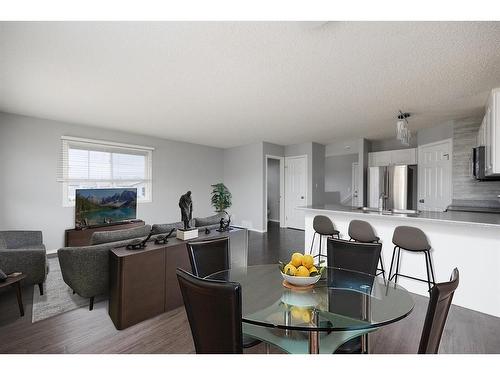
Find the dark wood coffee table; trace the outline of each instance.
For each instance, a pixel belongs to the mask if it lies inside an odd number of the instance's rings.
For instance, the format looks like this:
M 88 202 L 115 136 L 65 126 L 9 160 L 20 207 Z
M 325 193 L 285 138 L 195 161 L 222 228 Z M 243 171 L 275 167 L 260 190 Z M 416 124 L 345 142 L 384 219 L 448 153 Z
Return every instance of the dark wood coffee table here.
M 24 317 L 24 308 L 22 298 L 22 294 L 20 282 L 27 277 L 25 276 L 27 275 L 22 274 L 17 276 L 8 277 L 6 281 L 0 282 L 0 289 L 9 286 L 16 288 L 17 297 L 19 308 L 21 318 L 23 315 Z

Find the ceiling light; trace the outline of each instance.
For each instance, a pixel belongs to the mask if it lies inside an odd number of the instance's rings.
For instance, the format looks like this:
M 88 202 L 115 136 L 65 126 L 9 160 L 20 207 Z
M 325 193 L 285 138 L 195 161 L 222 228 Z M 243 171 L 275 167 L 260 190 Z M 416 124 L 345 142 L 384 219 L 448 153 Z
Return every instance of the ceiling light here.
M 411 134 L 408 128 L 408 122 L 407 118 L 411 117 L 410 116 L 410 113 L 405 112 L 403 113 L 400 109 L 399 111 L 399 115 L 397 116 L 398 120 L 396 123 L 396 138 L 401 141 L 401 143 L 408 146 L 410 142 Z

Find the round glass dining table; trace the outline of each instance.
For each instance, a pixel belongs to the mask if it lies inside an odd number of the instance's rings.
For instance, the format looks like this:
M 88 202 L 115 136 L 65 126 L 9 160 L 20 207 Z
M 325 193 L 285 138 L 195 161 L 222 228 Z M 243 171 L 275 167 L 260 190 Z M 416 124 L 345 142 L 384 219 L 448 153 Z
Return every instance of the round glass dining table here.
M 290 289 L 283 286 L 283 279 L 277 264 L 270 264 L 228 269 L 210 275 L 206 278 L 241 283 L 242 303 L 242 318 L 245 333 L 284 348 L 287 352 L 331 353 L 343 343 L 361 335 L 364 340 L 367 334 L 379 327 L 396 322 L 410 314 L 414 306 L 414 301 L 408 292 L 402 287 L 380 277 L 345 269 L 327 267 L 323 273 L 322 278 L 309 290 L 300 290 Z

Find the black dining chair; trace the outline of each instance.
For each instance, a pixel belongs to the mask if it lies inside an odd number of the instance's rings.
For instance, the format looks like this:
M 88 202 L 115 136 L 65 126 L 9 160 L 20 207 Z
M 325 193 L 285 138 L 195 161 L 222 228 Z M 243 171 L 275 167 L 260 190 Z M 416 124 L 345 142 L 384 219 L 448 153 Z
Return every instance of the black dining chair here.
M 230 269 L 230 245 L 228 237 L 199 241 L 187 242 L 187 248 L 191 266 L 194 275 L 202 278 L 214 273 L 225 270 Z
M 418 354 L 437 354 L 451 304 L 455 290 L 456 290 L 459 284 L 459 272 L 456 267 L 453 271 L 449 282 L 445 282 L 436 284 L 431 288 L 429 302 L 423 329 L 418 351 Z
M 186 243 L 193 274 L 198 277 L 203 278 L 217 272 L 229 269 L 231 264 L 230 261 L 230 244 L 228 236 L 223 238 L 213 239 L 201 241 L 194 241 Z M 262 342 L 247 335 L 243 335 L 244 348 L 250 348 Z
M 345 240 L 333 239 L 327 239 L 327 261 L 329 267 L 340 268 L 359 272 L 360 276 L 358 280 L 352 280 L 352 284 L 358 284 L 368 285 L 373 282 L 376 274 L 382 245 L 381 243 L 364 243 Z M 332 290 L 330 298 L 333 302 L 330 311 L 342 314 L 344 310 L 348 311 L 351 317 L 354 311 L 359 311 L 359 319 L 363 319 L 363 300 L 364 296 L 360 293 L 355 293 L 347 289 L 339 288 Z M 338 348 L 335 353 L 351 354 L 358 353 L 368 353 L 369 349 L 368 344 L 368 334 L 349 340 Z M 341 305 L 333 300 L 343 300 Z M 334 298 L 340 294 L 344 294 L 342 298 Z M 335 283 L 335 276 L 331 279 Z M 356 287 L 356 285 L 350 287 Z
M 193 338 L 196 354 L 241 354 L 244 348 L 242 329 L 241 288 L 239 283 L 202 279 L 178 268 L 176 272 Z

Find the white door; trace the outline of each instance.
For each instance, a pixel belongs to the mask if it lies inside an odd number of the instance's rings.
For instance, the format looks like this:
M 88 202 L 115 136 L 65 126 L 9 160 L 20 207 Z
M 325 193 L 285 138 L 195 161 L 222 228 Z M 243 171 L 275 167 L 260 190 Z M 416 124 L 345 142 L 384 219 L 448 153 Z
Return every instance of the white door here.
M 304 211 L 295 209 L 297 208 L 295 207 L 307 205 L 307 156 L 301 156 L 297 157 L 285 157 L 285 225 L 290 228 L 303 229 L 305 228 L 305 215 Z
M 451 152 L 452 145 L 451 140 L 446 140 L 418 147 L 418 209 L 429 211 L 443 211 L 451 204 L 452 198 L 452 188 L 451 171 L 452 167 Z
M 352 206 L 355 207 L 360 207 L 359 200 L 359 188 L 358 184 L 359 178 L 359 163 L 355 162 L 356 163 L 352 163 L 352 184 L 351 188 L 352 198 Z

